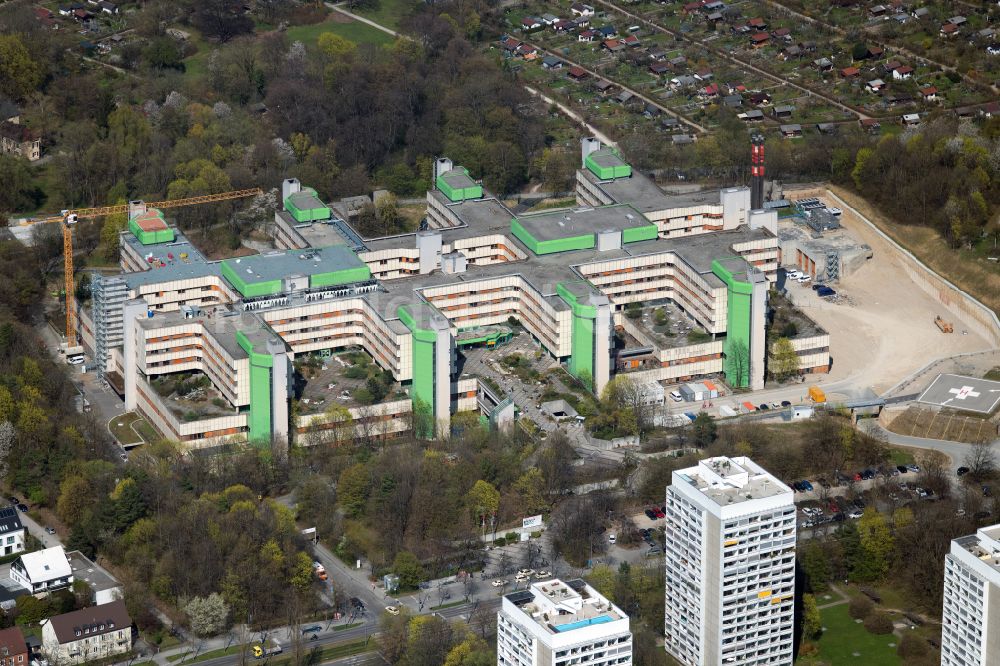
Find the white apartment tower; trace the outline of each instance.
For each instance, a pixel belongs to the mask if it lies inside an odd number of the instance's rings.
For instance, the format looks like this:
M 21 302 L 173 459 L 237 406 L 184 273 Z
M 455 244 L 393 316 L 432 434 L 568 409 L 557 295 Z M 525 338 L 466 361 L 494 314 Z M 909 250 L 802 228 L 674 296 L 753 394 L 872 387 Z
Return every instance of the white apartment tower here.
M 950 552 L 945 558 L 941 653 L 941 666 L 983 666 L 1000 663 L 1000 524 L 979 529 L 975 534 L 952 540 Z
M 670 654 L 687 666 L 733 666 L 792 665 L 793 656 L 793 613 L 795 586 L 796 517 L 792 490 L 747 457 L 717 457 L 700 461 L 696 466 L 674 472 L 666 494 L 666 580 L 665 647 Z
M 607 666 L 632 664 L 632 641 L 628 616 L 580 579 L 565 581 L 554 579 L 532 583 L 528 589 L 505 595 L 498 613 L 497 640 L 497 666 Z

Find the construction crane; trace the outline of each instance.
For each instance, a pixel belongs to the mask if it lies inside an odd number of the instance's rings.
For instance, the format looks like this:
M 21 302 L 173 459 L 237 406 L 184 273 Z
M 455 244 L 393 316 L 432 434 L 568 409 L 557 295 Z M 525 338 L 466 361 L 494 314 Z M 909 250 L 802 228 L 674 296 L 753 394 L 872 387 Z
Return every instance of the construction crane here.
M 58 215 L 26 220 L 18 225 L 23 227 L 56 222 L 62 223 L 65 282 L 66 342 L 68 348 L 72 348 L 76 342 L 75 294 L 72 229 L 80 220 L 97 218 L 109 215 L 128 213 L 130 206 L 140 202 L 110 206 L 64 210 Z M 252 188 L 221 193 L 151 203 L 141 202 L 149 208 L 166 209 L 252 197 L 263 194 L 261 188 Z

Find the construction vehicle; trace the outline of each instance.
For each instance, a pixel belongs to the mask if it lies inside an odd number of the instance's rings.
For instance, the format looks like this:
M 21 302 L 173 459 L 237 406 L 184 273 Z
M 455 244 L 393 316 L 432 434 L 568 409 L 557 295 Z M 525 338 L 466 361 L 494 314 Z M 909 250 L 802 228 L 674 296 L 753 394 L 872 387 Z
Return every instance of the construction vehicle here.
M 60 214 L 25 220 L 17 226 L 25 227 L 57 222 L 63 225 L 64 287 L 66 318 L 65 330 L 66 340 L 60 351 L 68 356 L 83 353 L 82 347 L 76 344 L 75 294 L 72 230 L 81 220 L 92 219 L 117 214 L 128 213 L 137 208 L 143 210 L 147 208 L 165 209 L 218 202 L 261 195 L 263 191 L 258 187 L 215 194 L 148 203 L 137 201 L 118 205 L 68 210 L 63 210 Z
M 825 393 L 817 386 L 811 386 L 808 391 L 808 395 L 811 400 L 815 403 L 824 403 L 826 399 Z
M 953 324 L 945 320 L 939 316 L 936 316 L 934 322 L 939 329 L 944 333 L 953 333 Z

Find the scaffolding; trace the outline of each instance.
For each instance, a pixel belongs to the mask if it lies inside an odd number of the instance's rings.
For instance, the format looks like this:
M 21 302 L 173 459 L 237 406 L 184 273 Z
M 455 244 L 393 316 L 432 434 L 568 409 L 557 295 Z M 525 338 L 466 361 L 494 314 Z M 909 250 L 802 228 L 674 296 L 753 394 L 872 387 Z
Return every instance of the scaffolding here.
M 92 281 L 93 313 L 95 348 L 95 359 L 99 377 L 104 378 L 111 349 L 122 345 L 124 338 L 124 328 L 123 315 L 124 303 L 127 298 L 128 290 L 124 279 L 120 277 L 110 277 L 94 274 Z

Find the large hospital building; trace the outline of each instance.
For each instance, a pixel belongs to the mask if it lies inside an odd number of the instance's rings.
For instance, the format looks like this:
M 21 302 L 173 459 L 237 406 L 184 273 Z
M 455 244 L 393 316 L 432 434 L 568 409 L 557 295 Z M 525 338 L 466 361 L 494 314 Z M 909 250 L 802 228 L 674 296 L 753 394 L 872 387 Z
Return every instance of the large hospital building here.
M 124 393 L 127 409 L 139 411 L 167 436 L 196 449 L 229 439 L 259 441 L 335 431 L 350 416 L 350 429 L 365 428 L 381 434 L 446 428 L 452 413 L 482 408 L 480 382 L 461 372 L 461 348 L 487 338 L 513 318 L 550 354 L 598 393 L 617 372 L 629 372 L 644 383 L 724 373 L 729 384 L 761 388 L 764 376 L 766 296 L 779 264 L 776 212 L 752 209 L 749 187 L 671 196 L 594 139 L 584 139 L 574 207 L 517 216 L 447 158 L 438 160 L 420 232 L 366 240 L 311 190 L 290 179 L 282 183 L 282 209 L 274 219 L 274 252 L 216 261 L 209 260 L 156 210 L 135 204 L 121 242 L 121 274 L 96 280 L 91 301 L 80 312 L 82 342 L 93 352 L 100 371 Z M 302 400 L 300 363 L 316 351 L 327 365 L 343 364 L 337 351 L 361 348 L 394 385 L 378 404 L 356 405 L 330 381 L 328 396 Z M 664 337 L 623 311 L 630 303 L 665 304 L 703 334 L 692 344 L 683 336 Z M 188 410 L 168 390 L 182 371 L 199 377 L 184 390 L 211 392 L 210 410 Z M 821 350 L 816 368 L 828 366 L 828 350 Z

